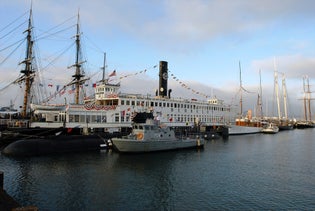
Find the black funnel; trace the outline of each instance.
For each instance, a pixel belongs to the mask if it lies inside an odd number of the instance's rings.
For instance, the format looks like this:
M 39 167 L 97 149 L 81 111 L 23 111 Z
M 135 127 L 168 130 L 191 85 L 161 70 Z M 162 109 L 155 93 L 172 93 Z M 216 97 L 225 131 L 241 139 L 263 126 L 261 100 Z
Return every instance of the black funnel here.
M 168 63 L 165 61 L 160 61 L 159 66 L 159 90 L 158 90 L 160 98 L 161 97 L 166 97 L 167 95 L 167 91 L 168 73 Z

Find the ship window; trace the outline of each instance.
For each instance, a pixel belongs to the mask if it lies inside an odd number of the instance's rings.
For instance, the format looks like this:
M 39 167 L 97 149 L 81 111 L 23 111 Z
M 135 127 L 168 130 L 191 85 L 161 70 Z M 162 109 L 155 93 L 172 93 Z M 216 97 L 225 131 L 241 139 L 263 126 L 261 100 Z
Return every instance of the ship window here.
M 119 122 L 119 113 L 116 113 L 115 116 L 115 122 Z
M 125 101 L 123 100 L 121 100 L 121 105 L 125 105 Z
M 128 100 L 126 100 L 126 105 L 130 105 L 130 101 Z
M 85 116 L 84 115 L 80 115 L 80 119 L 79 122 L 85 122 Z
M 132 100 L 131 103 L 131 105 L 135 106 L 133 105 L 135 105 L 135 101 Z

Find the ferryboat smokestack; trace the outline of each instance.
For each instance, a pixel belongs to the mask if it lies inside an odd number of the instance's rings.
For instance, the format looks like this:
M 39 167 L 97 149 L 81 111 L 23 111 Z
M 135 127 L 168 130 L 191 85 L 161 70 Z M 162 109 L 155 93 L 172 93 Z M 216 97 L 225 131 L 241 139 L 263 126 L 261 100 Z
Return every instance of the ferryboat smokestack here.
M 159 90 L 158 90 L 160 98 L 161 97 L 166 97 L 167 95 L 167 90 L 168 74 L 168 63 L 165 61 L 160 61 L 159 64 Z

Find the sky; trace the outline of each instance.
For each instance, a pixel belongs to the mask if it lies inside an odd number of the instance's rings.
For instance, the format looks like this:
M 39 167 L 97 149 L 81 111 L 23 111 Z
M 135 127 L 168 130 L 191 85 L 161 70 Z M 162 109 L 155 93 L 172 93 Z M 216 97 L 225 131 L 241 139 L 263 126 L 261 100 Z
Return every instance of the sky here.
M 107 74 L 116 69 L 118 76 L 132 75 L 121 80 L 122 90 L 126 92 L 154 93 L 158 85 L 158 68 L 153 68 L 161 61 L 167 61 L 169 72 L 169 86 L 173 91 L 173 96 L 184 98 L 201 98 L 205 100 L 204 96 L 196 95 L 192 90 L 222 99 L 228 104 L 235 105 L 239 104 L 240 68 L 243 88 L 249 91 L 243 93 L 244 110 L 255 108 L 261 80 L 263 107 L 268 116 L 274 111 L 274 74 L 275 68 L 279 73 L 279 85 L 281 89 L 281 77 L 285 76 L 290 116 L 298 117 L 303 115 L 303 76 L 308 76 L 311 92 L 315 76 L 315 12 L 315 1 L 311 0 L 250 0 L 192 0 L 188 1 L 178 0 L 66 0 L 2 0 L 0 10 L 0 89 L 17 77 L 22 67 L 17 64 L 25 58 L 25 45 L 18 46 L 13 44 L 22 39 L 27 26 L 27 19 L 32 4 L 33 24 L 36 35 L 36 54 L 40 55 L 38 62 L 43 70 L 41 75 L 53 84 L 63 84 L 70 80 L 74 70 L 68 68 L 74 61 L 74 52 L 66 49 L 73 43 L 78 13 L 80 18 L 80 27 L 82 34 L 82 51 L 86 62 L 85 73 L 94 77 L 102 77 L 100 69 L 103 64 L 103 56 L 106 51 L 106 66 Z M 0 106 L 7 106 L 9 98 L 19 105 L 17 94 L 22 90 L 12 93 L 8 91 L 1 91 Z M 191 89 L 183 88 L 179 81 L 188 85 Z M 13 22 L 15 28 L 5 27 Z

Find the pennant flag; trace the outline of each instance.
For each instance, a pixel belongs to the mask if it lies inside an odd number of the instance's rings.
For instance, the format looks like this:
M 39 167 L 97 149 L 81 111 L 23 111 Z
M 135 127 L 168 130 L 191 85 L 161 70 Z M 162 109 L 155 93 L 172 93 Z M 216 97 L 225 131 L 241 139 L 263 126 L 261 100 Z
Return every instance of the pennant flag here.
M 65 94 L 66 90 L 65 89 L 63 90 L 59 93 L 59 96 L 63 96 L 61 95 Z
M 75 88 L 74 84 L 71 89 L 72 90 L 68 90 L 69 95 L 70 94 L 74 93 L 75 89 Z
M 116 70 L 114 70 L 109 76 L 109 77 L 116 76 Z

